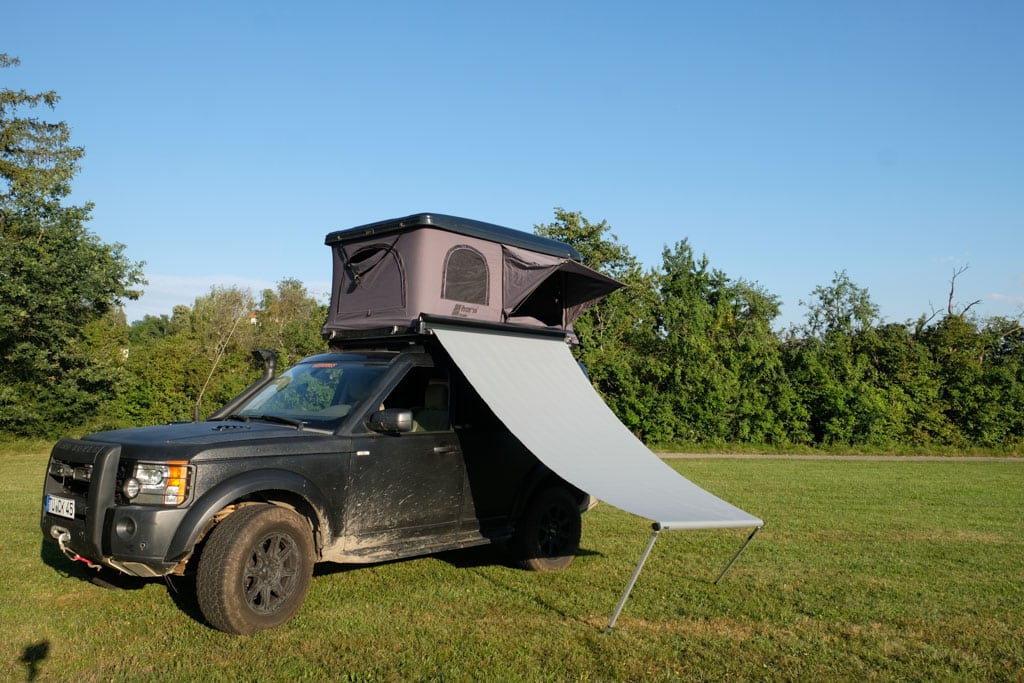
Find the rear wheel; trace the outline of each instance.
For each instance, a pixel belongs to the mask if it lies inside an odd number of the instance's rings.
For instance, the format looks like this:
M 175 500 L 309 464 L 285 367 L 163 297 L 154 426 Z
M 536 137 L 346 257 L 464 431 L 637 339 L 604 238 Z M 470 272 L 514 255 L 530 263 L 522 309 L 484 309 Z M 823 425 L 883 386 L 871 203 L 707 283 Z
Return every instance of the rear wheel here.
M 571 564 L 579 547 L 581 531 L 581 519 L 579 506 L 567 490 L 559 487 L 542 490 L 531 500 L 517 526 L 514 547 L 520 566 L 533 571 L 552 571 L 566 568 Z
M 197 601 L 204 616 L 213 627 L 229 633 L 245 635 L 277 626 L 289 620 L 301 606 L 311 581 L 313 562 L 312 534 L 307 520 L 291 510 L 270 505 L 245 506 L 227 517 L 213 529 L 200 558 L 196 579 Z

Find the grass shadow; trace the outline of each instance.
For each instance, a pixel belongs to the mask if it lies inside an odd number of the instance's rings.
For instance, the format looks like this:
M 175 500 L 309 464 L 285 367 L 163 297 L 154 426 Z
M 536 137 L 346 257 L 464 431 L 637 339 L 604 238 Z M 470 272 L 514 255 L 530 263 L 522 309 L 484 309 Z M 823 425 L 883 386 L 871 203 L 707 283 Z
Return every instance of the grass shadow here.
M 313 577 L 338 574 L 356 570 L 363 567 L 382 566 L 430 557 L 440 560 L 458 569 L 467 569 L 490 566 L 518 567 L 513 557 L 499 542 L 464 548 L 442 551 L 425 555 L 418 555 L 363 564 L 346 564 L 330 562 L 317 563 L 314 567 Z M 575 557 L 602 556 L 598 551 L 579 549 Z
M 506 581 L 502 580 L 498 574 L 481 571 L 473 571 L 474 576 L 490 584 L 494 589 L 507 594 L 517 596 L 517 600 L 526 603 L 532 603 L 547 612 L 557 615 L 560 619 L 574 621 L 591 629 L 594 625 L 588 622 L 577 614 L 571 614 L 563 608 L 544 598 L 535 591 L 530 590 L 523 585 L 510 580 Z M 505 573 L 500 576 L 510 576 Z
M 170 599 L 179 610 L 197 622 L 205 626 L 209 626 L 198 604 L 196 593 L 196 580 L 194 574 L 187 573 L 183 576 L 169 576 L 164 577 Z
M 40 664 L 49 656 L 50 644 L 48 640 L 43 640 L 25 647 L 19 660 L 26 668 L 26 680 L 31 681 L 36 680 L 39 674 Z
M 499 543 L 492 544 L 442 552 L 435 555 L 435 557 L 457 568 L 463 569 L 487 566 L 503 566 L 513 568 L 520 568 L 511 552 Z M 601 556 L 600 552 L 579 548 L 576 553 L 575 557 Z
M 365 568 L 406 561 L 403 558 L 398 560 L 382 561 L 383 562 L 364 564 L 345 564 L 333 562 L 319 562 L 314 565 L 313 572 L 313 577 L 331 576 L 340 574 L 344 574 Z
M 485 566 L 512 566 L 511 558 L 507 551 L 497 543 L 473 547 L 446 551 L 435 554 L 434 557 L 458 569 L 464 569 Z

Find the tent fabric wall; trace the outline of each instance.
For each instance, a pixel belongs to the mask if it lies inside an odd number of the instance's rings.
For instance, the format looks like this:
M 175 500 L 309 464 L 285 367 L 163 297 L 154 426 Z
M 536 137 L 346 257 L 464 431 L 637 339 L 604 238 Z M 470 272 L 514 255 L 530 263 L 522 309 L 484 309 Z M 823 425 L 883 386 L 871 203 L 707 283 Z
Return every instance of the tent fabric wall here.
M 334 247 L 334 277 L 331 302 L 325 332 L 390 327 L 408 328 L 421 312 L 498 321 L 502 315 L 501 287 L 501 245 L 440 230 L 421 229 L 381 236 L 376 235 L 339 242 Z M 452 263 L 450 255 L 461 247 L 480 255 L 486 268 L 482 286 L 486 291 L 486 300 L 466 301 L 445 284 L 445 266 Z
M 504 245 L 502 249 L 503 287 L 503 310 L 505 322 L 534 322 L 551 327 L 560 326 L 565 329 L 590 306 L 622 286 L 616 281 L 592 270 L 577 262 Z
M 607 503 L 656 522 L 663 529 L 694 529 L 760 527 L 764 521 L 717 497 L 677 473 L 631 434 L 609 409 L 590 384 L 562 338 L 532 334 L 476 329 L 433 323 L 429 327 L 482 398 L 520 441 L 559 476 Z

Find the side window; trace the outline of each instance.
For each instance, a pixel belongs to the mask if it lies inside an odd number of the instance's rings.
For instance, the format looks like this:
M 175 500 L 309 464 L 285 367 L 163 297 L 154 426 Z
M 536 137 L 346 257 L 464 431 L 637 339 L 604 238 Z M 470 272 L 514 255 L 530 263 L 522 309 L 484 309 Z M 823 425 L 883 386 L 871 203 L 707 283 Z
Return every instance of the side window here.
M 450 426 L 449 405 L 449 383 L 447 375 L 442 371 L 435 368 L 418 367 L 411 369 L 384 401 L 384 408 L 410 409 L 413 413 L 413 431 L 417 432 L 449 430 Z
M 461 245 L 450 250 L 445 258 L 442 297 L 449 300 L 488 305 L 489 295 L 489 273 L 486 261 L 482 254 L 469 246 Z

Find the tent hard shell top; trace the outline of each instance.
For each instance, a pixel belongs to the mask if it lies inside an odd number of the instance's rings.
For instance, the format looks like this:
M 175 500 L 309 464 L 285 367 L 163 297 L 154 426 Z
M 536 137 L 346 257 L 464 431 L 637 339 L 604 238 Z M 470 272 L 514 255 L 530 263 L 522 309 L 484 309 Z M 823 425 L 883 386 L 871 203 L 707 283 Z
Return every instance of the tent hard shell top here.
M 569 245 L 550 239 L 517 230 L 476 220 L 436 213 L 420 213 L 400 218 L 385 220 L 330 233 L 325 237 L 325 243 L 329 246 L 340 243 L 353 241 L 366 236 L 381 236 L 405 231 L 413 228 L 428 226 L 501 244 L 506 244 L 549 255 L 579 261 L 583 260 L 581 254 L 574 248 Z
M 493 224 L 441 214 L 422 213 L 329 233 L 324 242 L 332 249 L 334 268 L 331 303 L 322 334 L 329 339 L 363 335 L 369 331 L 393 334 L 413 332 L 421 314 L 439 315 L 475 321 L 559 330 L 572 334 L 572 322 L 585 310 L 622 284 L 581 264 L 579 252 L 567 244 Z

